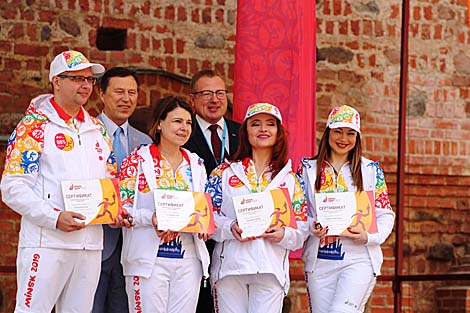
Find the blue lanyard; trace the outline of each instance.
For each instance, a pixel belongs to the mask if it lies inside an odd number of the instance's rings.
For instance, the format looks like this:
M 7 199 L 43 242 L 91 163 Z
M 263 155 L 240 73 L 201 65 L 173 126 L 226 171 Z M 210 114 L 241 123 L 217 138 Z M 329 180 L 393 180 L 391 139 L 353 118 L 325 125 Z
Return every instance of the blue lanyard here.
M 227 127 L 225 119 L 224 120 L 224 124 L 222 137 L 221 144 L 222 142 L 221 155 L 220 161 L 219 163 L 214 155 L 211 143 L 210 144 L 210 140 L 208 140 L 206 135 L 204 135 L 204 139 L 205 138 L 208 145 L 209 146 L 211 147 L 212 152 L 216 165 L 219 165 L 224 162 L 225 153 L 225 149 L 227 133 Z

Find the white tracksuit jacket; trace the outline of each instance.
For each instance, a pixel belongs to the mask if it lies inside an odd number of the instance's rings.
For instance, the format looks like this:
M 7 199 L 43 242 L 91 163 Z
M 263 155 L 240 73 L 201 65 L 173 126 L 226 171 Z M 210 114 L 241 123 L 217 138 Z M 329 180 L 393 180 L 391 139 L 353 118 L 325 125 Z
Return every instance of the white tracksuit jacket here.
M 216 282 L 228 275 L 237 275 L 263 273 L 271 273 L 275 276 L 286 294 L 290 286 L 289 271 L 289 251 L 301 248 L 308 233 L 308 228 L 304 196 L 301 189 L 300 184 L 292 170 L 290 161 L 285 166 L 267 186 L 265 191 L 280 188 L 287 188 L 291 197 L 297 221 L 298 229 L 286 227 L 284 238 L 278 243 L 272 243 L 261 238 L 246 242 L 240 242 L 235 239 L 231 231 L 231 227 L 236 220 L 236 215 L 233 204 L 232 197 L 251 193 L 250 182 L 245 172 L 243 162 L 225 163 L 215 169 L 209 179 L 206 189 L 211 195 L 215 207 L 221 211 L 215 215 L 215 220 L 218 225 L 217 232 L 212 238 L 217 242 L 214 249 L 211 267 L 211 285 L 215 286 Z
M 78 129 L 72 124 L 68 124 L 60 117 L 50 102 L 54 95 L 46 94 L 32 99 L 28 109 L 9 139 L 5 167 L 1 183 L 2 199 L 8 206 L 21 215 L 21 228 L 19 238 L 19 247 L 32 247 L 72 249 L 101 250 L 103 245 L 102 225 L 89 225 L 81 230 L 70 232 L 64 232 L 56 229 L 57 219 L 64 206 L 60 182 L 64 180 L 85 180 L 115 177 L 116 165 L 111 143 L 104 127 L 99 120 L 91 116 L 82 108 L 84 115 L 84 120 Z
M 366 246 L 372 262 L 373 271 L 376 276 L 380 275 L 380 271 L 383 260 L 383 254 L 380 246 L 387 238 L 390 234 L 393 228 L 395 215 L 389 204 L 386 188 L 379 196 L 377 186 L 384 183 L 383 171 L 377 163 L 362 157 L 361 171 L 362 171 L 364 190 L 372 190 L 375 192 L 376 206 L 375 205 L 378 233 L 368 233 L 368 242 Z M 303 159 L 301 165 L 301 176 L 305 183 L 305 191 L 309 207 L 309 218 L 316 221 L 315 204 L 315 186 L 317 160 Z M 319 246 L 319 238 L 310 234 L 305 244 L 302 258 L 305 264 L 305 271 L 310 272 L 314 270 L 317 258 Z M 383 208 L 380 203 L 388 203 Z
M 154 163 L 150 150 L 150 145 L 146 145 L 134 150 L 128 158 L 133 159 L 138 159 L 137 171 L 131 175 L 134 177 L 139 177 L 139 181 L 135 184 L 143 183 L 140 179 L 143 175 L 150 189 L 145 192 L 141 192 L 136 188 L 134 197 L 132 201 L 125 202 L 124 207 L 133 215 L 136 225 L 133 229 L 123 229 L 123 246 L 121 258 L 121 262 L 123 266 L 123 271 L 125 276 L 140 276 L 150 278 L 157 254 L 160 243 L 160 239 L 156 234 L 151 221 L 155 209 L 152 190 L 157 188 Z M 192 180 L 193 192 L 203 192 L 207 178 L 203 162 L 197 155 L 182 148 L 189 158 Z M 204 241 L 199 239 L 197 234 L 193 234 L 196 251 L 199 259 L 201 260 L 204 277 L 209 277 L 208 271 L 209 263 L 209 254 L 205 245 Z M 127 171 L 125 163 L 121 169 L 124 173 Z M 124 190 L 121 184 L 121 193 Z

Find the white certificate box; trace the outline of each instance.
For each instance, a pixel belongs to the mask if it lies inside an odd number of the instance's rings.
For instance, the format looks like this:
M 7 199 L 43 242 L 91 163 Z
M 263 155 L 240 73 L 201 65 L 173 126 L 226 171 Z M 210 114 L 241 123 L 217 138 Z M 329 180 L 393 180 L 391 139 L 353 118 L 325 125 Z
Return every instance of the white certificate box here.
M 155 210 L 158 224 L 158 229 L 163 231 L 170 230 L 183 232 L 204 233 L 215 234 L 215 225 L 212 211 L 213 207 L 208 194 L 201 192 L 197 192 L 170 190 L 153 189 Z
M 363 191 L 361 192 L 348 192 L 326 193 L 316 193 L 315 196 L 317 219 L 323 227 L 329 226 L 328 236 L 339 236 L 351 226 L 361 226 L 363 230 L 372 233 L 377 231 L 374 203 L 374 191 Z
M 285 226 L 297 228 L 297 226 L 290 199 L 287 189 L 276 189 L 268 191 L 237 196 L 232 198 L 237 219 L 237 223 L 242 230 L 241 238 L 261 236 L 269 227 L 279 228 Z
M 117 178 L 110 178 L 108 179 L 80 180 L 61 181 L 61 186 L 65 211 L 70 211 L 79 213 L 85 216 L 85 220 L 83 221 L 86 225 L 91 224 L 112 224 L 115 222 L 117 215 L 121 213 L 121 203 Z

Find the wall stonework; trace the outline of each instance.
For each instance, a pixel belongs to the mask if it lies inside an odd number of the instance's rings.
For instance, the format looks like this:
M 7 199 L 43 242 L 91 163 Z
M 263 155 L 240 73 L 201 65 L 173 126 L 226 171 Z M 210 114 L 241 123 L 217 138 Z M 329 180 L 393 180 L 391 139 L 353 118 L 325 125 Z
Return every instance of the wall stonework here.
M 92 62 L 101 62 L 106 66 L 135 66 L 143 70 L 139 75 L 141 82 L 139 107 L 151 106 L 162 96 L 175 93 L 186 98 L 189 91 L 187 83 L 154 73 L 159 69 L 185 78 L 206 67 L 214 68 L 226 78 L 229 91 L 233 87 L 236 20 L 236 0 L 133 0 L 92 0 L 7 0 L 0 2 L 0 134 L 9 134 L 32 96 L 51 91 L 48 80 L 48 67 L 53 57 L 62 50 L 75 49 L 84 52 Z M 469 253 L 470 215 L 466 213 L 470 207 L 470 54 L 470 29 L 467 23 L 467 0 L 411 0 L 409 36 L 409 70 L 405 180 L 404 244 L 405 248 L 404 273 L 411 274 L 447 273 Z M 369 158 L 379 160 L 384 169 L 392 204 L 396 205 L 401 18 L 401 0 L 317 0 L 317 125 L 317 140 L 321 137 L 329 110 L 335 105 L 349 104 L 361 111 L 364 154 Z M 436 294 L 446 295 L 445 286 L 429 283 L 403 284 L 403 312 L 436 312 L 439 305 Z M 2 205 L 0 209 L 3 218 L 0 224 L 0 267 L 15 267 L 19 219 L 16 213 Z M 96 46 L 97 30 L 100 26 L 127 29 L 126 49 L 122 51 L 99 51 Z M 293 281 L 289 294 L 292 302 L 291 312 L 304 313 L 309 312 L 301 261 L 291 261 L 291 275 L 301 279 Z M 393 298 L 392 283 L 379 282 L 367 307 L 367 312 L 393 312 Z M 13 273 L 0 273 L 4 312 L 12 312 L 16 286 Z M 383 275 L 394 275 L 394 234 L 383 244 L 384 256 Z M 95 91 L 86 108 L 96 115 L 101 108 Z M 2 148 L 0 156 L 3 161 L 5 152 Z

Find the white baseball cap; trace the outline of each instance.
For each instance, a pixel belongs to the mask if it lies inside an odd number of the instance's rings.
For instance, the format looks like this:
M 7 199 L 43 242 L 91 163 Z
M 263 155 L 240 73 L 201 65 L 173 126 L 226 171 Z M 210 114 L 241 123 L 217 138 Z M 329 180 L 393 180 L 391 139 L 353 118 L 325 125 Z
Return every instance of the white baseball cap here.
M 262 113 L 270 114 L 276 118 L 282 123 L 282 118 L 280 110 L 275 106 L 269 103 L 254 103 L 247 108 L 247 111 L 244 120 L 245 120 L 255 115 Z
M 352 107 L 347 105 L 344 105 L 333 108 L 329 115 L 328 120 L 326 126 L 332 129 L 343 127 L 347 127 L 352 129 L 360 133 L 360 116 L 358 111 Z
M 88 68 L 91 68 L 93 74 L 99 74 L 104 72 L 105 68 L 100 64 L 94 63 L 90 63 L 86 57 L 82 53 L 77 51 L 69 50 L 61 53 L 56 56 L 50 65 L 49 79 L 51 82 L 53 77 L 67 71 L 76 71 Z

